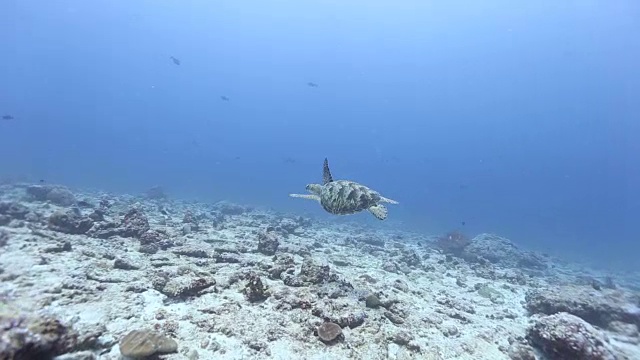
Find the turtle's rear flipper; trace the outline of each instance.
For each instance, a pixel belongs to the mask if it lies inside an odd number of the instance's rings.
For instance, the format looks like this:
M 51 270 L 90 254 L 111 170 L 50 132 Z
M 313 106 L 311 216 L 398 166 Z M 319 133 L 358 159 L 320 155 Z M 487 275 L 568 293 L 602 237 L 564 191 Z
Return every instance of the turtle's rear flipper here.
M 327 158 L 324 159 L 323 170 L 323 185 L 325 185 L 333 181 L 333 180 L 329 167 Z
M 376 218 L 380 220 L 384 220 L 387 218 L 387 214 L 388 212 L 386 207 L 382 205 L 378 204 L 379 205 L 372 206 L 367 209 L 376 217 Z
M 387 198 L 381 196 L 380 199 L 380 201 L 392 204 L 400 204 L 397 201 Z
M 320 201 L 320 197 L 318 195 L 310 194 L 289 194 L 290 197 L 299 198 L 309 199 L 311 200 Z

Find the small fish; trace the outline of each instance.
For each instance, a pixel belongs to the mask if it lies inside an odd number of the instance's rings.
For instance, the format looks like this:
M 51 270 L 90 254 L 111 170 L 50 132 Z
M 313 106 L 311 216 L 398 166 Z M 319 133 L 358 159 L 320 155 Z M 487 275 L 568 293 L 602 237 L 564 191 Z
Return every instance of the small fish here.
M 462 226 L 465 226 L 466 224 L 465 220 L 464 222 L 463 220 L 461 223 Z
M 287 157 L 283 159 L 284 164 L 285 163 L 292 164 L 296 163 L 296 160 L 295 159 L 290 157 Z
M 310 87 L 317 87 L 320 86 L 316 83 L 312 82 L 309 82 L 306 84 Z
M 223 95 L 224 96 L 220 96 L 220 99 L 224 101 L 229 101 L 231 100 L 227 97 Z
M 178 59 L 172 56 L 170 56 L 170 58 L 176 66 L 177 65 L 181 65 L 181 61 Z
M 14 120 L 15 118 L 11 115 L 10 115 L 6 114 L 8 115 L 3 115 L 2 118 L 4 120 Z

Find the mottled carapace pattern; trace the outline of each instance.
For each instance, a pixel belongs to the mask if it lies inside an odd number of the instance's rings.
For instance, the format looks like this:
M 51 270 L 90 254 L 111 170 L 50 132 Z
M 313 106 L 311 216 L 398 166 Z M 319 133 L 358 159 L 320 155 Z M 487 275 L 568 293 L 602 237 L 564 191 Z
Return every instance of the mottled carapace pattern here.
M 320 196 L 321 204 L 326 211 L 335 214 L 343 214 L 343 215 L 356 213 L 367 209 L 377 204 L 381 199 L 379 194 L 363 185 L 350 181 L 340 180 L 328 183 L 323 186 Z

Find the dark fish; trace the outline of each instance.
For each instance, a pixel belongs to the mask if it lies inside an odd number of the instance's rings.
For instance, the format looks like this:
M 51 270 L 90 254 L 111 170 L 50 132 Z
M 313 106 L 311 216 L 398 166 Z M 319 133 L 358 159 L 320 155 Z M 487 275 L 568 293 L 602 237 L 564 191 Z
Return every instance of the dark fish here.
M 313 82 L 309 82 L 306 84 L 310 87 L 318 87 L 318 84 Z
M 465 220 L 464 222 L 463 220 L 461 223 L 462 226 L 465 226 L 466 224 Z
M 2 118 L 4 120 L 11 120 L 16 119 L 11 115 L 3 115 Z
M 284 163 L 287 163 L 292 164 L 296 163 L 296 160 L 295 159 L 290 157 L 287 157 L 283 159 Z
M 224 96 L 220 96 L 220 99 L 224 101 L 229 101 L 230 99 L 228 97 Z
M 181 64 L 180 60 L 172 56 L 170 56 L 170 58 L 176 66 L 177 65 L 181 65 Z
M 40 179 L 39 181 L 40 183 L 44 183 L 46 181 L 44 179 Z

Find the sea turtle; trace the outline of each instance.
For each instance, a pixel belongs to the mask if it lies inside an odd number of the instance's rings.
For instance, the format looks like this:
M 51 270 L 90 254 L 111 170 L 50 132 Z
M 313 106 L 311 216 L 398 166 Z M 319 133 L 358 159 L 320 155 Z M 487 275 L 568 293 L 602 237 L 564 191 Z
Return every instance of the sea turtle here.
M 365 210 L 367 210 L 380 220 L 386 219 L 387 215 L 387 208 L 379 203 L 384 202 L 394 204 L 398 204 L 398 202 L 384 197 L 377 192 L 363 185 L 353 181 L 343 180 L 338 180 L 334 181 L 330 171 L 327 159 L 325 157 L 323 169 L 323 184 L 309 184 L 305 187 L 312 194 L 290 194 L 291 197 L 304 198 L 319 201 L 322 206 L 327 212 L 338 215 L 344 215 L 353 214 Z

